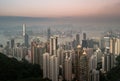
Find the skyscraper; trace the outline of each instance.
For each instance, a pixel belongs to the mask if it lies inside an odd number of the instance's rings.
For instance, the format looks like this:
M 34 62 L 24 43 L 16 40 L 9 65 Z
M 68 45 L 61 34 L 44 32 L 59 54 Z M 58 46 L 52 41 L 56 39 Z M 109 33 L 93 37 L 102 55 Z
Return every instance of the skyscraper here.
M 75 75 L 76 80 L 79 80 L 80 76 L 80 58 L 82 54 L 83 51 L 80 45 L 78 45 L 76 50 L 75 51 L 75 52 L 72 57 L 73 57 L 73 61 L 72 59 L 73 63 L 73 67 L 72 65 L 73 69 L 73 72 Z
M 15 43 L 14 39 L 11 39 L 11 43 L 9 44 L 11 44 L 11 48 L 14 48 L 15 44 Z
M 28 48 L 29 46 L 29 37 L 27 33 L 26 32 L 26 26 L 27 25 L 23 24 L 23 31 L 24 43 L 25 47 Z
M 99 75 L 100 77 L 99 72 L 99 71 L 95 69 L 93 69 L 90 74 L 89 81 L 99 81 L 100 79 Z
M 23 24 L 23 36 L 25 36 L 26 32 L 26 26 L 27 25 Z
M 50 56 L 50 79 L 53 81 L 58 81 L 59 68 L 58 67 L 58 57 L 55 56 L 55 55 L 51 55 L 53 56 Z
M 64 51 L 62 47 L 60 47 L 59 49 L 58 47 L 57 53 L 58 61 L 59 65 L 63 65 L 64 61 Z
M 76 45 L 77 47 L 80 43 L 80 38 L 79 34 L 76 34 Z
M 50 55 L 57 55 L 57 51 L 58 47 L 57 44 L 58 46 L 58 37 L 56 36 L 54 36 L 50 38 Z
M 86 33 L 83 33 L 83 40 L 86 40 Z
M 85 49 L 81 57 L 80 58 L 80 71 L 79 69 L 80 73 L 80 76 L 79 79 L 80 77 L 79 81 L 88 81 L 88 70 L 89 72 L 88 67 L 88 59 Z
M 48 28 L 47 33 L 47 40 L 49 41 L 51 35 L 51 31 L 50 28 Z
M 26 48 L 30 47 L 29 46 L 29 37 L 26 33 L 24 36 L 24 43 Z
M 65 80 L 68 81 L 72 81 L 72 61 L 70 56 L 69 58 L 66 52 L 66 56 L 64 66 L 65 66 L 64 69 L 65 67 L 64 71 L 65 75 Z
M 43 56 L 43 78 L 50 78 L 50 57 L 49 53 L 44 53 Z
M 31 62 L 34 64 L 39 64 L 41 67 L 42 69 L 43 61 L 42 63 L 43 59 L 43 54 L 45 51 L 45 46 L 42 42 L 38 41 L 40 39 L 35 39 L 37 40 L 33 40 L 31 43 Z
M 108 49 L 110 48 L 110 37 L 109 36 L 105 36 L 104 39 L 105 44 L 105 48 Z
M 102 60 L 102 69 L 103 73 L 105 73 L 109 71 L 111 70 L 109 69 L 112 69 L 115 65 L 115 59 L 114 61 L 115 57 L 114 54 L 110 54 L 108 49 L 107 51 L 104 55 L 103 53 Z
M 89 47 L 88 46 L 88 43 L 86 39 L 86 33 L 83 33 L 82 47 L 85 48 Z

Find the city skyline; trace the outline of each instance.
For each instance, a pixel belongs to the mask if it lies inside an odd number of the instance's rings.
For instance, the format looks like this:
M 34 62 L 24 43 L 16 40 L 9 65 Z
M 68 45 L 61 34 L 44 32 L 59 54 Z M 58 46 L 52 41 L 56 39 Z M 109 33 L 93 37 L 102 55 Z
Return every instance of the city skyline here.
M 1 0 L 0 3 L 0 12 L 1 10 L 0 16 L 19 16 L 36 17 L 107 17 L 105 16 L 112 17 L 120 17 L 120 10 L 119 12 L 120 5 L 120 1 L 118 0 L 108 0 L 110 1 L 106 0 L 103 1 L 99 0 L 35 0 L 37 1 L 31 0 L 19 0 L 21 1 L 12 0 L 8 1 L 10 0 L 3 1 L 5 0 Z

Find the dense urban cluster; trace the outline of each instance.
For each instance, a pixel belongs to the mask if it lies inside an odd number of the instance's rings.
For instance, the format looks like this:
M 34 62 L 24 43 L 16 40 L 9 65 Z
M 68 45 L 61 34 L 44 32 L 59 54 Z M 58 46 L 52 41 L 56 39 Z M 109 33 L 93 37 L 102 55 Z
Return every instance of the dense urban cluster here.
M 120 80 L 117 78 L 111 78 L 112 72 L 114 75 L 114 70 L 116 70 L 115 72 L 119 71 L 120 69 L 119 67 L 120 59 L 118 58 L 120 53 L 120 34 L 117 32 L 111 31 L 104 34 L 103 36 L 89 39 L 88 40 L 87 35 L 84 31 L 81 36 L 81 33 L 76 33 L 75 38 L 71 40 L 73 41 L 68 41 L 62 42 L 63 35 L 58 35 L 51 34 L 51 30 L 52 29 L 48 28 L 47 33 L 47 37 L 46 41 L 40 41 L 42 40 L 38 37 L 35 38 L 30 41 L 29 35 L 27 33 L 25 23 L 23 26 L 23 36 L 24 42 L 23 44 L 19 43 L 15 43 L 15 41 L 16 40 L 12 39 L 6 43 L 8 44 L 4 47 L 1 44 L 0 48 L 0 51 L 10 58 L 15 58 L 19 61 L 21 61 L 24 59 L 33 64 L 38 64 L 43 71 L 43 78 L 46 79 L 46 78 L 53 81 L 109 81 Z M 71 33 L 70 35 L 66 35 L 66 37 L 69 36 L 71 37 Z M 25 67 L 28 68 L 29 70 L 29 67 Z M 60 38 L 61 40 L 61 41 L 59 40 Z M 116 59 L 117 57 L 117 61 Z

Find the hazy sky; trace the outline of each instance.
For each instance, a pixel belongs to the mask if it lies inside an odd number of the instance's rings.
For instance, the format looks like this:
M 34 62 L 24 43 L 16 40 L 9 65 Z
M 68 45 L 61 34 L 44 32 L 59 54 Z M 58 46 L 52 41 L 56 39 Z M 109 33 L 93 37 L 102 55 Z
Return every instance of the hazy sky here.
M 22 16 L 39 17 L 68 17 L 72 16 L 70 17 L 78 16 L 82 17 L 91 16 L 119 16 L 120 18 L 120 0 L 0 0 L 0 16 Z

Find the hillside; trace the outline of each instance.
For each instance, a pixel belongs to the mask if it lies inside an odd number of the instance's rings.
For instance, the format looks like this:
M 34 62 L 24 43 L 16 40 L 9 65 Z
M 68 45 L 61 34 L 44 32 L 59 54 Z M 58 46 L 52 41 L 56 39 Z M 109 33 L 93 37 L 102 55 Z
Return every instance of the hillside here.
M 42 76 L 42 70 L 41 70 L 39 65 L 35 64 L 31 64 L 26 61 L 24 61 L 20 62 L 13 58 L 9 58 L 3 54 L 1 52 L 0 54 L 0 81 L 20 81 L 18 80 L 23 81 L 45 81 L 41 78 Z

